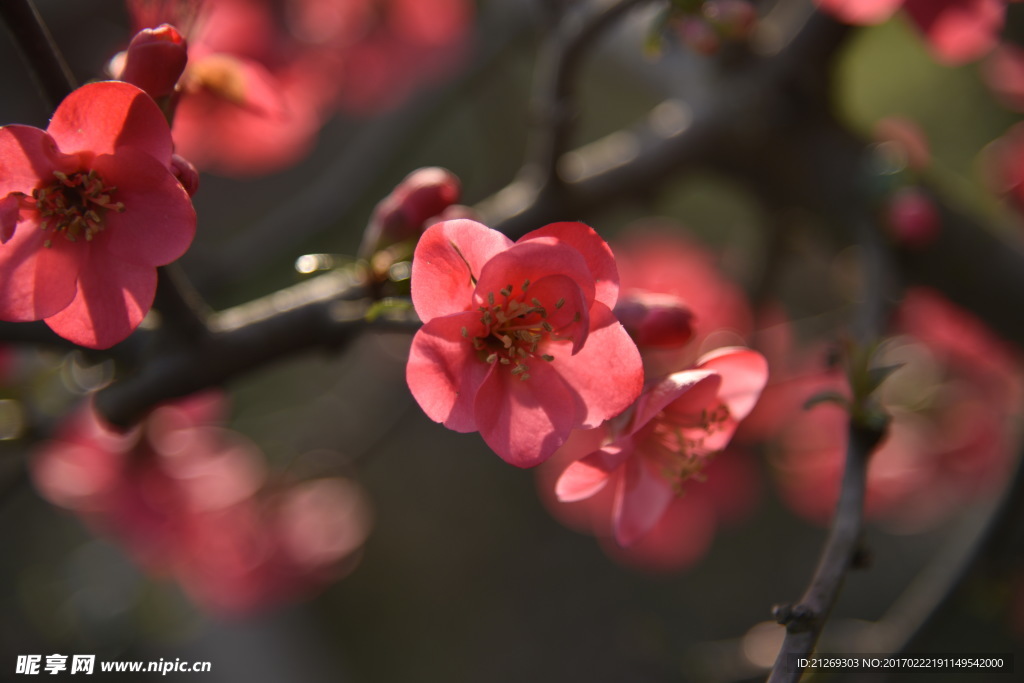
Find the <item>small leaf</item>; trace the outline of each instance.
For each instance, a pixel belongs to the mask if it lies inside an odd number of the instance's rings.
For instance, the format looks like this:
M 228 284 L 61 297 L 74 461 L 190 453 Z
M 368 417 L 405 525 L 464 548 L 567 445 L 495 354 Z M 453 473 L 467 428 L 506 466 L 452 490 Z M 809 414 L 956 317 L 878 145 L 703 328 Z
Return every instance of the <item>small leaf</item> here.
M 850 402 L 847 396 L 837 391 L 831 390 L 816 393 L 808 399 L 803 406 L 804 410 L 809 410 L 818 405 L 824 403 L 836 403 L 846 410 L 850 411 Z
M 396 311 L 407 311 L 412 309 L 411 301 L 406 299 L 387 298 L 373 302 L 367 309 L 364 318 L 367 322 L 373 322 L 386 313 Z
M 878 388 L 886 378 L 887 378 L 906 364 L 901 362 L 890 365 L 877 367 L 868 368 L 867 372 L 867 376 L 869 384 L 869 392 L 872 392 Z

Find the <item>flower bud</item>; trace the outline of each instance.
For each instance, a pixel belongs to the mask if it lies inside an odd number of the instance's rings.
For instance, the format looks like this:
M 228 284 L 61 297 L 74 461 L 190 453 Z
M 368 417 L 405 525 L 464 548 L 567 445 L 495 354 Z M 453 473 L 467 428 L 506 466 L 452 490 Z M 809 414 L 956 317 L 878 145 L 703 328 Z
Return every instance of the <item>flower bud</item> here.
M 671 295 L 647 292 L 632 292 L 621 297 L 615 307 L 614 313 L 638 346 L 642 347 L 665 349 L 683 347 L 693 336 L 694 313 L 681 299 Z
M 706 19 L 726 38 L 732 40 L 745 40 L 750 36 L 756 27 L 757 13 L 752 4 L 747 0 L 710 0 L 703 5 L 702 11 Z
M 698 17 L 685 16 L 678 21 L 677 30 L 681 41 L 696 53 L 707 56 L 717 54 L 721 46 L 721 40 L 715 28 L 707 21 Z
M 177 154 L 173 154 L 171 158 L 171 170 L 190 197 L 194 195 L 198 189 L 199 183 L 199 175 L 192 163 Z
M 931 199 L 919 187 L 909 186 L 900 189 L 890 197 L 885 209 L 885 224 L 891 235 L 899 245 L 913 249 L 926 247 L 937 237 L 940 227 L 939 215 Z
M 438 216 L 458 201 L 462 190 L 459 179 L 447 169 L 436 167 L 426 167 L 414 171 L 401 181 L 395 189 L 376 206 L 366 231 L 360 253 L 364 258 L 395 243 L 416 239 L 429 224 L 430 219 Z
M 168 97 L 174 92 L 177 82 L 184 70 L 187 62 L 187 46 L 185 38 L 170 24 L 163 24 L 154 29 L 143 29 L 134 36 L 124 55 L 123 67 L 120 71 L 119 79 L 137 86 L 156 100 Z

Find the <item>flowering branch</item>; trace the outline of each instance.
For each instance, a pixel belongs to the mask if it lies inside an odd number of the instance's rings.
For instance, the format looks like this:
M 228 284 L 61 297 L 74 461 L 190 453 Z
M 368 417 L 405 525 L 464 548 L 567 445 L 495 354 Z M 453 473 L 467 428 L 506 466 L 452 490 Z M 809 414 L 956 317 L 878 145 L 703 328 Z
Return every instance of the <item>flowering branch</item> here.
M 128 426 L 136 422 L 158 403 L 215 386 L 254 369 L 282 359 L 293 353 L 314 348 L 338 349 L 344 347 L 362 330 L 414 330 L 417 324 L 414 316 L 398 314 L 377 317 L 371 322 L 365 320 L 369 304 L 365 283 L 347 271 L 338 270 L 311 279 L 257 300 L 207 316 L 208 334 L 187 344 L 176 344 L 151 357 L 133 373 L 99 392 L 96 397 L 97 408 L 111 424 Z

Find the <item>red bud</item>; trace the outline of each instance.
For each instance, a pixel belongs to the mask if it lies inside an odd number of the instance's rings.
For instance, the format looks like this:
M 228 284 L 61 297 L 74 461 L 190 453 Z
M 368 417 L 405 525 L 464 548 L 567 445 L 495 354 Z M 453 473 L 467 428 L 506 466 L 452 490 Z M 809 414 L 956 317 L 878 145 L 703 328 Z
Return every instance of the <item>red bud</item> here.
M 173 93 L 178 80 L 183 72 L 187 62 L 187 45 L 183 36 L 171 25 L 163 24 L 155 29 L 143 29 L 134 36 L 125 54 L 123 70 L 120 75 L 120 79 L 138 86 L 156 100 L 167 97 Z

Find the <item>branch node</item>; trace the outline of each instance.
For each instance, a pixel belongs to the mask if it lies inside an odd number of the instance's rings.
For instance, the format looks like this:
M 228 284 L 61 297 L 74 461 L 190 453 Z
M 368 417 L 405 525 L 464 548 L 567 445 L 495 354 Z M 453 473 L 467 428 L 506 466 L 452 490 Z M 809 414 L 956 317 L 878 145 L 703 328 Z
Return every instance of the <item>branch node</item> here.
M 772 615 L 780 625 L 784 625 L 789 633 L 798 633 L 811 631 L 817 628 L 820 620 L 817 612 L 808 605 L 801 603 L 795 605 L 786 603 L 774 606 L 772 610 Z

